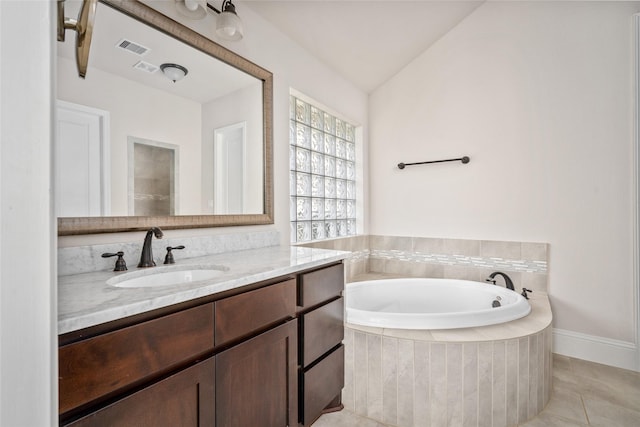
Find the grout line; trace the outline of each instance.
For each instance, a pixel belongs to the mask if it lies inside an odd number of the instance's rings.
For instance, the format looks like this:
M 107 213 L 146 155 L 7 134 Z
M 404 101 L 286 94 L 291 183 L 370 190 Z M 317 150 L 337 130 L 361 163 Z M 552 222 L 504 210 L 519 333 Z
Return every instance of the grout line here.
M 582 408 L 584 412 L 585 418 L 587 421 L 587 425 L 591 425 L 588 414 L 586 410 L 586 405 L 585 407 L 584 400 L 581 392 L 580 395 L 580 399 L 582 406 Z

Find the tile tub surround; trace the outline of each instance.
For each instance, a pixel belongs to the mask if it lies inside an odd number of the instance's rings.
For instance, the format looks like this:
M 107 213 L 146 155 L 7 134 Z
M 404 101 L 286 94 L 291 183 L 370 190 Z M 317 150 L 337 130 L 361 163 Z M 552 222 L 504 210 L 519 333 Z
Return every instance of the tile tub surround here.
M 353 281 L 353 277 L 369 272 L 369 235 L 359 235 L 319 241 L 299 244 L 295 246 L 327 249 L 348 251 L 351 253 L 348 259 L 345 260 L 345 278 L 347 282 Z
M 185 249 L 173 252 L 176 260 L 182 260 L 214 254 L 275 246 L 279 246 L 280 234 L 276 231 L 262 231 L 260 232 L 248 232 L 178 238 L 152 239 L 154 258 L 158 266 L 163 264 L 167 246 L 185 245 Z M 63 276 L 99 271 L 113 270 L 114 263 L 116 258 L 102 258 L 101 253 L 115 253 L 122 250 L 125 254 L 124 258 L 130 270 L 134 269 L 139 262 L 145 231 L 140 231 L 140 238 L 138 242 L 117 243 L 58 248 L 58 275 Z
M 342 251 L 283 246 L 271 247 L 231 252 L 178 261 L 169 268 L 192 268 L 212 266 L 223 266 L 228 269 L 221 275 L 212 279 L 188 284 L 174 285 L 146 288 L 119 288 L 105 284 L 107 280 L 129 272 L 102 271 L 58 277 L 58 333 L 62 334 L 107 322 L 229 290 L 262 281 L 317 267 L 345 259 L 349 256 L 348 252 Z M 133 271 L 151 274 L 160 272 L 165 266 L 145 269 L 131 269 Z
M 531 298 L 532 311 L 529 316 L 506 324 L 450 330 L 405 330 L 374 328 L 347 324 L 345 328 L 345 387 L 343 391 L 343 403 L 349 411 L 389 426 L 512 426 L 536 416 L 548 403 L 552 388 L 551 312 L 547 296 L 540 293 Z
M 584 427 L 588 426 L 611 427 L 636 427 L 640 425 L 640 373 L 559 355 L 553 354 L 553 389 L 549 402 L 542 412 L 535 417 L 523 423 L 518 423 L 519 427 Z M 345 410 L 324 415 L 315 423 L 313 427 L 389 427 L 384 424 L 355 414 L 351 411 Z M 489 425 L 485 422 L 479 422 L 478 426 Z
M 540 292 L 548 293 L 548 258 L 549 246 L 545 243 L 518 242 L 411 237 L 369 235 L 336 239 L 309 243 L 301 246 L 348 250 L 352 252 L 352 257 L 347 263 L 347 281 L 353 281 L 355 277 L 364 273 L 380 273 L 406 277 L 419 277 L 442 278 L 483 281 L 494 271 L 505 271 L 513 280 L 518 290 L 524 287 Z

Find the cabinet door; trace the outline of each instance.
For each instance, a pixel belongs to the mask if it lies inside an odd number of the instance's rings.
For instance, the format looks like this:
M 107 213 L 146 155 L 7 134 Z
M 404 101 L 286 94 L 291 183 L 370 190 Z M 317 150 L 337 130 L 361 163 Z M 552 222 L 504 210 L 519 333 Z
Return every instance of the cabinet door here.
M 302 357 L 301 364 L 305 368 L 315 361 L 320 357 L 339 344 L 344 339 L 344 330 L 343 313 L 344 309 L 343 298 L 341 297 L 331 302 L 303 315 L 301 324 L 302 334 Z
M 215 366 L 215 361 L 212 357 L 115 402 L 84 417 L 65 425 L 76 427 L 114 427 L 171 426 L 194 427 L 214 427 L 215 412 L 214 408 L 215 396 L 214 386 Z
M 283 427 L 297 425 L 297 321 L 291 321 L 218 354 L 216 358 L 216 427 Z

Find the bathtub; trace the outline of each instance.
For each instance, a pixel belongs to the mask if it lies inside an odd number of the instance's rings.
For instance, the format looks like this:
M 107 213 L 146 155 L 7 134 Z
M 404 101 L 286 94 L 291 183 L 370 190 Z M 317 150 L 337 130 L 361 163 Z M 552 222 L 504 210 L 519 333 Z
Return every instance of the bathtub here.
M 382 277 L 378 280 L 347 284 L 345 292 L 346 301 L 345 344 L 345 382 L 342 397 L 344 407 L 357 414 L 385 424 L 399 427 L 485 425 L 505 427 L 522 424 L 542 411 L 549 400 L 552 388 L 552 313 L 546 293 L 535 292 L 528 301 L 517 293 L 500 286 L 470 281 L 439 279 L 390 279 Z M 502 306 L 494 309 L 492 303 L 499 295 Z
M 497 285 L 464 280 L 411 278 L 363 281 L 348 284 L 345 291 L 346 311 L 346 322 L 351 324 L 385 328 L 408 329 L 446 329 L 475 327 L 498 324 L 518 319 L 528 315 L 532 309 L 527 300 L 516 292 Z M 492 303 L 497 300 L 501 303 L 500 307 L 492 307 Z

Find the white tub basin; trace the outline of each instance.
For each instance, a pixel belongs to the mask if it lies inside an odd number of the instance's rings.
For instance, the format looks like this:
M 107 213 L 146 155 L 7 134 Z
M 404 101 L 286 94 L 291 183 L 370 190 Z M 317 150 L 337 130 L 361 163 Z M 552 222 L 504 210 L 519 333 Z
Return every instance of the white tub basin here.
M 215 267 L 199 268 L 189 268 L 173 270 L 138 271 L 124 274 L 108 280 L 107 284 L 113 286 L 123 288 L 137 288 L 166 286 L 184 284 L 209 280 L 220 276 L 228 270 L 228 267 L 216 266 Z
M 531 307 L 527 300 L 518 293 L 500 286 L 464 280 L 426 278 L 398 278 L 357 282 L 348 284 L 345 291 L 346 313 L 346 323 L 376 327 L 396 329 L 447 329 L 483 326 L 502 323 L 522 318 L 530 313 Z M 493 307 L 493 301 L 499 299 L 502 306 Z

